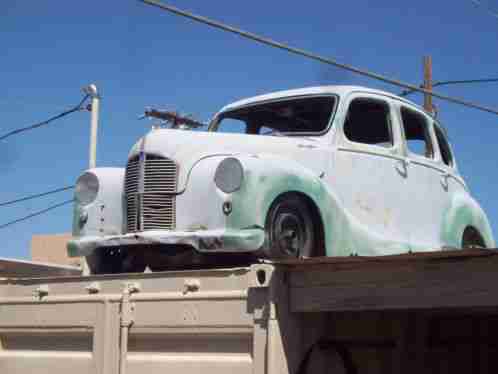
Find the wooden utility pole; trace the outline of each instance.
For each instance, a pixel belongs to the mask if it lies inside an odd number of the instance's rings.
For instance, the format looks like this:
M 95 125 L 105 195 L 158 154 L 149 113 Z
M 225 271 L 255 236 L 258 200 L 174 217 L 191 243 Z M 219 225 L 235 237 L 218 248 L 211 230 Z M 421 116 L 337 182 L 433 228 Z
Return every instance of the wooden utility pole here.
M 424 89 L 432 92 L 432 61 L 431 56 L 424 56 L 423 61 L 423 66 L 424 82 L 423 87 Z M 428 94 L 424 94 L 424 108 L 428 113 L 433 113 L 432 96 Z

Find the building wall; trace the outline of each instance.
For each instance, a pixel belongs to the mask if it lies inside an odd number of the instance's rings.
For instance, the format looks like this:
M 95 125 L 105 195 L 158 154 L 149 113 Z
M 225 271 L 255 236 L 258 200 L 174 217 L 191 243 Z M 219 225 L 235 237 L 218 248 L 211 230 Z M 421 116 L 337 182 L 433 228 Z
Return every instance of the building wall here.
M 71 233 L 61 233 L 63 234 L 41 235 L 33 235 L 31 242 L 31 257 L 33 261 L 65 265 L 80 266 L 80 258 L 70 258 L 67 256 L 66 247 L 67 242 L 71 239 Z

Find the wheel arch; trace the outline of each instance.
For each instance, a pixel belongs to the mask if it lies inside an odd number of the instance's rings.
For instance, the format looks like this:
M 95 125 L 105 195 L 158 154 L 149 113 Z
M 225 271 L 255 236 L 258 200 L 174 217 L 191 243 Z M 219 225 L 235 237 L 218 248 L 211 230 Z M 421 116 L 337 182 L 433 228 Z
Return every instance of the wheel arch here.
M 335 227 L 343 227 L 340 205 L 336 196 L 321 177 L 308 168 L 293 160 L 271 155 L 247 156 L 237 155 L 244 167 L 244 183 L 240 190 L 232 194 L 234 208 L 232 214 L 227 217 L 227 226 L 234 228 L 240 228 L 254 226 L 264 227 L 266 218 L 273 203 L 286 194 L 297 194 L 306 201 L 321 229 L 320 236 L 323 255 L 330 255 L 335 242 L 338 237 Z M 342 231 L 338 229 L 338 234 Z
M 490 224 L 485 213 L 476 201 L 471 198 L 464 196 L 456 196 L 453 200 L 451 205 L 444 214 L 441 235 L 441 241 L 443 245 L 460 248 L 463 243 L 464 235 L 473 235 L 478 234 L 485 247 L 490 248 L 496 247 Z M 465 233 L 467 229 L 467 234 Z
M 470 225 L 466 227 L 465 228 L 462 235 L 461 244 L 462 248 L 464 248 L 472 246 L 472 245 L 484 248 L 486 248 L 486 243 L 482 235 L 477 228 L 474 227 Z
M 322 213 L 315 200 L 307 194 L 301 191 L 290 190 L 281 193 L 275 197 L 266 212 L 265 219 L 265 223 L 268 218 L 268 216 L 273 206 L 280 201 L 292 197 L 297 197 L 303 201 L 309 209 L 311 214 L 314 226 L 314 232 L 317 239 L 315 256 L 326 256 L 325 242 L 325 228 Z

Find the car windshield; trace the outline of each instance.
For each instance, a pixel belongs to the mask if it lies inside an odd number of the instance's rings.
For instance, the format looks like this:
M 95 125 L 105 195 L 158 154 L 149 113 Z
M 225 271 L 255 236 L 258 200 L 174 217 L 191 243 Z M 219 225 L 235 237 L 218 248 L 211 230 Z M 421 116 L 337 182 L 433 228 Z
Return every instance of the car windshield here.
M 209 131 L 252 134 L 257 135 L 272 135 L 276 136 L 299 135 L 317 135 L 324 132 L 328 127 L 335 104 L 335 97 L 327 96 L 288 99 L 283 101 L 270 102 L 252 105 L 225 112 L 219 115 L 210 126 Z

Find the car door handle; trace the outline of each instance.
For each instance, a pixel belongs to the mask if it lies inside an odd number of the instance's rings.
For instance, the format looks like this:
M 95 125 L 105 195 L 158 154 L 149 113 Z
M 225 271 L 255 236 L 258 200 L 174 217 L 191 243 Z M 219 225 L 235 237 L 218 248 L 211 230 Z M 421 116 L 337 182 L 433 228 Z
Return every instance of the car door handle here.
M 402 160 L 398 160 L 395 165 L 395 169 L 399 172 L 398 173 L 404 177 L 407 177 L 408 173 L 408 167 L 410 164 L 410 160 L 406 159 L 400 159 Z
M 448 179 L 450 176 L 450 174 L 448 173 L 443 173 L 442 172 L 440 181 L 441 185 L 445 191 L 447 191 L 449 186 Z
M 316 145 L 304 144 L 299 144 L 297 145 L 299 148 L 312 149 L 317 148 L 317 146 Z

